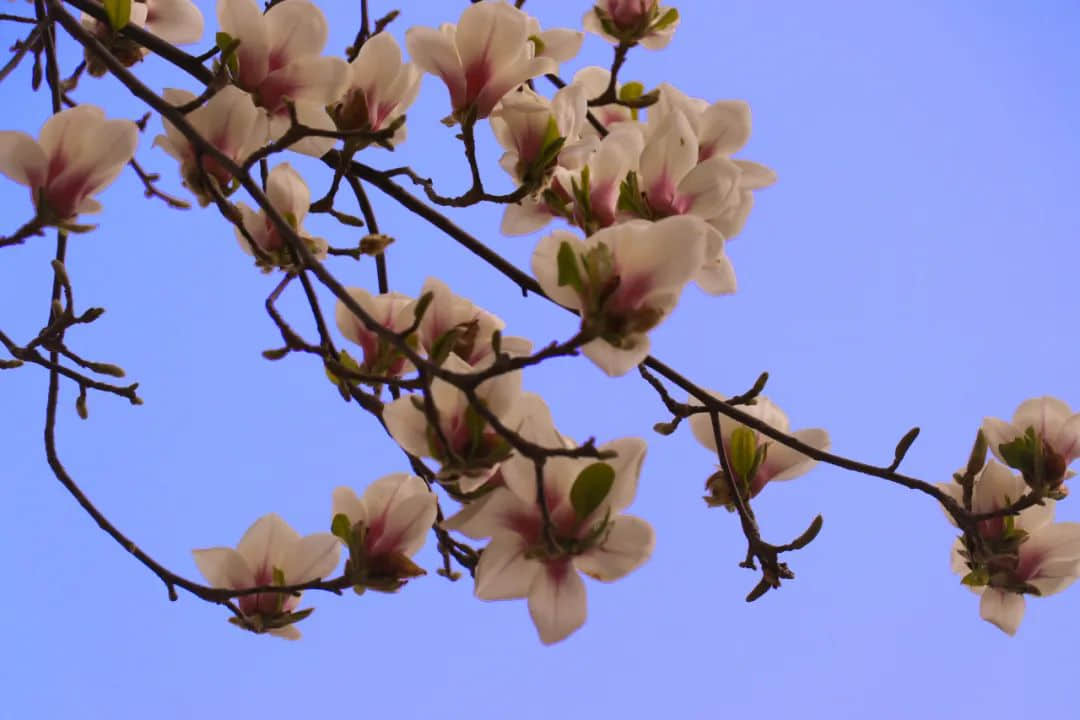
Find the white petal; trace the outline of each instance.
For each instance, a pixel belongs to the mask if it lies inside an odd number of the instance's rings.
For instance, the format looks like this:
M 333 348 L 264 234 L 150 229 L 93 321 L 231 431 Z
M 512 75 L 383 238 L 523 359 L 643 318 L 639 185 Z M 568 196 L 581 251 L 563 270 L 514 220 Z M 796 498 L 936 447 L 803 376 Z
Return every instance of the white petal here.
M 332 494 L 332 506 L 331 519 L 339 514 L 345 515 L 349 520 L 351 526 L 360 523 L 365 524 L 369 521 L 366 506 L 351 488 L 345 487 L 337 487 Z
M 1 131 L 0 136 L 0 173 L 20 184 L 32 187 L 40 187 L 45 181 L 48 163 L 45 153 L 35 140 L 27 134 L 19 131 Z
M 282 214 L 291 214 L 298 226 L 307 214 L 310 203 L 310 191 L 301 176 L 287 163 L 283 163 L 274 167 L 268 175 L 266 193 L 272 205 Z
M 290 550 L 284 557 L 282 570 L 287 584 L 298 584 L 327 577 L 333 573 L 339 562 L 341 543 L 337 537 L 329 533 L 315 533 L 304 537 L 292 544 Z
M 489 74 L 514 61 L 524 51 L 527 40 L 526 15 L 506 3 L 472 3 L 462 13 L 456 28 L 455 41 L 457 53 L 466 72 L 472 67 L 487 66 Z
M 739 185 L 741 189 L 754 190 L 762 189 L 774 184 L 777 180 L 776 172 L 770 168 L 755 162 L 735 158 L 734 162 L 740 171 Z
M 59 174 L 50 179 L 50 184 L 61 184 L 71 177 L 83 178 L 82 186 L 88 194 L 94 194 L 113 182 L 133 156 L 137 145 L 139 132 L 135 123 L 127 120 L 108 120 L 94 128 L 94 142 L 85 147 L 77 158 L 73 158 Z
M 299 58 L 321 54 L 328 36 L 328 26 L 322 11 L 315 5 L 305 0 L 288 0 L 288 2 L 278 2 L 266 12 L 264 16 L 272 55 L 277 58 L 279 66 L 288 64 Z
M 561 28 L 540 32 L 539 37 L 544 46 L 542 56 L 549 57 L 560 63 L 566 62 L 574 58 L 580 51 L 584 38 L 584 32 Z
M 726 255 L 722 253 L 711 260 L 706 261 L 693 276 L 694 282 L 705 292 L 712 295 L 722 295 L 733 294 L 737 289 L 737 281 L 732 263 Z
M 383 418 L 391 435 L 398 444 L 410 453 L 419 457 L 431 456 L 427 435 L 427 421 L 423 411 L 415 407 L 412 398 L 421 396 L 405 395 L 384 407 Z
M 1052 437 L 1065 422 L 1071 417 L 1072 413 L 1067 404 L 1056 398 L 1048 396 L 1044 396 L 1024 401 L 1016 410 L 1011 423 L 1023 433 L 1028 427 L 1034 427 L 1036 432 L 1045 436 Z
M 530 198 L 526 198 L 519 204 L 508 204 L 505 208 L 500 230 L 505 236 L 516 236 L 530 234 L 542 228 L 550 222 L 551 216 L 542 204 Z
M 284 627 L 271 629 L 266 632 L 268 634 L 288 640 L 295 641 L 300 639 L 302 635 L 300 631 L 293 623 Z
M 239 65 L 240 83 L 245 89 L 255 89 L 266 76 L 269 68 L 270 45 L 266 23 L 260 10 L 254 0 L 218 0 L 217 11 L 218 22 L 221 30 L 240 42 L 235 54 Z
M 377 540 L 373 552 L 398 552 L 411 557 L 423 546 L 428 531 L 434 524 L 437 512 L 436 498 L 421 478 L 404 473 L 396 473 L 381 478 L 368 487 L 363 498 L 372 526 L 381 521 L 381 536 Z
M 717 102 L 708 107 L 702 114 L 699 135 L 702 147 L 707 147 L 716 155 L 730 155 L 742 148 L 749 138 L 751 130 L 751 115 L 749 106 L 745 101 L 732 100 Z
M 368 334 L 369 332 L 361 319 L 351 312 L 340 299 L 335 304 L 335 319 L 337 326 L 344 337 L 355 343 L 362 345 L 363 341 L 360 333 Z M 347 293 L 354 299 L 361 308 L 371 314 L 373 309 L 373 300 L 370 294 L 365 289 L 357 287 L 346 288 Z
M 518 517 L 528 517 L 538 513 L 537 506 L 532 499 L 526 502 L 509 489 L 502 486 L 465 505 L 455 514 L 441 523 L 443 528 L 459 532 L 468 537 L 476 539 L 483 539 L 513 529 L 513 518 Z
M 999 449 L 1000 445 L 1008 443 L 1020 436 L 1022 432 L 1011 424 L 997 418 L 985 417 L 982 423 L 981 428 L 990 449 L 996 458 L 1004 462 Z
M 737 165 L 726 157 L 713 157 L 695 166 L 682 180 L 678 185 L 678 196 L 694 198 L 687 212 L 703 218 L 709 218 L 719 215 L 738 196 L 734 193 L 741 175 Z
M 193 551 L 193 556 L 199 570 L 210 585 L 216 588 L 240 589 L 254 586 L 254 575 L 244 558 L 235 549 L 224 547 L 218 547 Z
M 541 566 L 541 562 L 525 557 L 528 547 L 522 537 L 514 533 L 505 532 L 495 535 L 483 551 L 476 569 L 476 580 L 475 593 L 477 597 L 486 600 L 496 600 L 523 597 L 527 596 Z
M 560 565 L 548 564 L 535 577 L 529 591 L 529 611 L 543 644 L 551 644 L 563 640 L 584 624 L 587 611 L 586 589 L 581 578 L 570 562 L 566 561 Z
M 653 291 L 679 290 L 693 277 L 704 261 L 708 227 L 704 220 L 691 216 L 672 216 L 655 223 L 639 222 L 626 223 L 597 232 L 591 237 L 597 242 L 607 242 L 613 251 L 618 271 L 623 278 L 643 276 L 648 277 Z
M 271 513 L 258 519 L 245 533 L 237 545 L 237 551 L 245 560 L 252 571 L 257 574 L 263 569 L 270 570 L 276 568 L 284 570 L 283 564 L 293 545 L 301 540 L 299 534 L 276 513 Z
M 646 334 L 635 338 L 635 345 L 629 349 L 618 348 L 601 339 L 591 341 L 582 347 L 583 354 L 591 360 L 604 372 L 611 377 L 618 377 L 624 375 L 642 362 L 648 356 L 650 349 L 650 340 Z
M 1003 591 L 996 588 L 987 588 L 982 595 L 980 606 L 980 614 L 981 618 L 995 625 L 1000 629 L 1010 635 L 1015 635 L 1024 614 L 1025 606 L 1024 595 Z
M 91 140 L 87 145 L 92 145 L 93 134 L 105 121 L 104 111 L 97 106 L 84 104 L 60 112 L 50 117 L 44 124 L 40 133 L 39 144 L 50 161 L 58 157 L 63 157 L 67 161 L 77 160 L 84 149 L 84 141 Z
M 768 450 L 764 469 L 771 473 L 769 481 L 782 481 L 791 479 L 807 473 L 818 462 L 799 452 L 772 440 Z M 828 433 L 822 429 L 806 429 L 792 433 L 793 437 L 819 450 L 827 450 L 831 444 Z
M 147 5 L 148 10 L 146 29 L 161 38 L 175 44 L 185 44 L 196 43 L 201 39 L 204 29 L 204 18 L 199 8 L 189 0 L 148 0 Z
M 598 580 L 609 582 L 620 579 L 642 565 L 651 556 L 655 543 L 655 534 L 651 525 L 643 519 L 631 516 L 618 516 L 612 520 L 603 544 L 587 551 L 574 559 L 575 566 L 582 572 Z
M 612 514 L 620 512 L 632 503 L 636 493 L 640 473 L 647 449 L 647 444 L 642 438 L 628 437 L 615 440 L 600 447 L 601 451 L 615 451 L 616 457 L 603 461 L 611 465 L 615 472 L 615 478 L 611 489 L 598 510 L 610 508 Z
M 451 39 L 445 34 L 433 28 L 423 27 L 413 27 L 406 31 L 406 47 L 413 62 L 425 72 L 439 76 L 446 84 L 450 93 L 452 107 L 456 109 L 464 102 L 465 90 L 465 74 L 456 49 Z
M 642 152 L 640 160 L 641 189 L 649 195 L 650 199 L 668 194 L 674 189 L 698 162 L 698 142 L 693 130 L 683 113 L 679 110 L 674 110 L 671 114 L 664 118 Z

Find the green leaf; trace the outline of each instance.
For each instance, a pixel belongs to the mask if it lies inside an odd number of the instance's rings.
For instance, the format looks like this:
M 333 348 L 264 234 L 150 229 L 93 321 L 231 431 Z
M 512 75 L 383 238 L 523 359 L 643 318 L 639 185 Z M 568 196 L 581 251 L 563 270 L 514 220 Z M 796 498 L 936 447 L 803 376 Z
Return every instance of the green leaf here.
M 615 477 L 615 472 L 612 466 L 603 462 L 596 462 L 583 469 L 576 478 L 570 492 L 571 505 L 579 518 L 583 519 L 587 517 L 600 506 L 609 493 L 613 485 Z
M 675 8 L 669 8 L 652 26 L 652 31 L 660 31 L 676 23 L 679 19 L 679 11 Z
M 352 532 L 352 525 L 348 517 L 342 513 L 338 513 L 333 516 L 331 527 L 331 533 L 340 539 L 348 545 L 350 543 Z
M 104 7 L 110 27 L 115 31 L 119 31 L 128 24 L 130 20 L 132 0 L 104 0 Z
M 558 285 L 571 287 L 580 294 L 584 294 L 584 285 L 581 278 L 578 263 L 578 255 L 568 241 L 563 241 L 560 245 L 557 256 L 558 274 Z
M 540 56 L 544 52 L 546 45 L 538 35 L 530 35 L 527 40 L 534 45 L 534 56 Z
M 457 325 L 440 335 L 433 344 L 430 352 L 429 359 L 433 365 L 440 365 L 444 362 L 455 347 L 464 331 L 462 325 Z
M 434 298 L 433 293 L 429 291 L 423 294 L 418 300 L 414 308 L 414 323 L 419 324 Z
M 227 33 L 219 32 L 215 36 L 215 41 L 217 46 L 221 52 L 221 60 L 226 66 L 230 73 L 235 77 L 238 73 L 238 61 L 235 52 L 240 43 L 240 39 L 235 39 Z
M 272 585 L 283 586 L 286 584 L 285 577 L 283 572 L 280 568 L 274 567 L 272 570 Z
M 989 582 L 989 577 L 988 572 L 984 569 L 980 568 L 980 569 L 973 570 L 963 577 L 961 583 L 973 587 L 981 587 L 987 585 Z
M 739 427 L 734 430 L 728 443 L 728 451 L 732 469 L 742 480 L 748 482 L 752 479 L 757 459 L 757 439 L 755 433 L 746 427 Z

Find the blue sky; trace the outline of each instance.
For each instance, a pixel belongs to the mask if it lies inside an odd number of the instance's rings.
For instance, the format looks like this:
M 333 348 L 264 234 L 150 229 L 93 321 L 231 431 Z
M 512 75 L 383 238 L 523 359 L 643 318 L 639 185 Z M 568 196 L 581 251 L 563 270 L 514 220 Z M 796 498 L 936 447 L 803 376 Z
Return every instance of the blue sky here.
M 431 572 L 394 596 L 305 596 L 316 607 L 299 644 L 249 635 L 226 624 L 224 612 L 186 596 L 170 604 L 160 583 L 95 527 L 49 474 L 41 441 L 46 377 L 34 367 L 0 373 L 5 482 L 0 483 L 0 544 L 9 549 L 3 717 L 172 718 L 344 713 L 457 718 L 645 716 L 702 717 L 749 711 L 760 717 L 936 717 L 1061 713 L 1072 705 L 1058 670 L 1071 668 L 1078 589 L 1031 602 L 1017 637 L 1011 639 L 978 619 L 977 601 L 947 569 L 952 530 L 933 501 L 897 487 L 829 467 L 767 490 L 754 503 L 767 538 L 786 542 L 820 511 L 826 523 L 817 541 L 788 559 L 798 578 L 750 606 L 742 601 L 756 576 L 736 566 L 745 549 L 734 516 L 703 506 L 700 490 L 715 461 L 684 431 L 663 439 L 649 429 L 666 415 L 654 394 L 634 376 L 611 381 L 583 359 L 559 361 L 526 374 L 525 385 L 547 397 L 561 430 L 576 437 L 642 435 L 651 443 L 634 512 L 653 522 L 659 539 L 652 562 L 616 585 L 589 584 L 589 621 L 579 633 L 554 648 L 540 646 L 523 601 L 485 603 Z M 754 108 L 754 134 L 742 156 L 775 168 L 780 182 L 761 194 L 745 231 L 728 246 L 741 284 L 734 298 L 708 298 L 692 288 L 653 339 L 656 354 L 705 386 L 735 394 L 768 369 L 769 395 L 787 411 L 794 427 L 826 427 L 839 453 L 887 464 L 896 440 L 913 424 L 923 429 L 904 467 L 924 480 L 943 481 L 963 462 L 982 416 L 1008 417 L 1024 398 L 1049 393 L 1080 406 L 1073 327 L 1080 218 L 1080 141 L 1076 136 L 1079 11 L 1073 2 L 759 2 L 691 0 L 678 5 L 684 19 L 668 51 L 634 51 L 624 73 L 650 87 L 664 80 L 705 99 L 742 98 Z M 73 476 L 104 511 L 147 552 L 178 572 L 197 578 L 190 548 L 233 544 L 256 517 L 275 510 L 305 534 L 328 528 L 331 490 L 405 469 L 400 454 L 369 417 L 341 401 L 316 362 L 297 357 L 270 364 L 258 354 L 280 341 L 261 304 L 276 280 L 255 270 L 226 225 L 210 210 L 168 211 L 126 174 L 105 193 L 99 231 L 72 239 L 68 265 L 78 303 L 108 308 L 101 321 L 70 332 L 70 345 L 85 356 L 122 365 L 141 385 L 146 405 L 91 395 L 89 421 L 76 418 L 72 388 L 64 387 L 59 450 Z M 429 274 L 505 318 L 509 331 L 541 343 L 573 333 L 573 317 L 516 289 L 450 241 L 373 192 L 382 229 L 398 239 L 388 253 L 392 288 L 414 294 Z M 407 163 L 451 194 L 468 182 L 451 132 L 436 122 L 447 113 L 446 91 L 430 76 L 409 118 L 410 139 L 396 154 L 367 150 L 366 161 L 384 168 Z M 0 327 L 25 342 L 48 311 L 50 239 L 4 250 L 0 269 Z M 29 64 L 4 81 L 5 128 L 37 132 L 49 106 L 44 94 L 29 97 Z M 499 208 L 462 211 L 456 221 L 524 267 L 537 239 L 498 236 Z M 122 118 L 142 112 L 115 83 L 84 79 L 77 96 Z M 358 20 L 357 2 L 322 2 L 331 22 L 330 53 L 348 45 Z M 391 30 L 455 19 L 464 3 L 410 3 Z M 141 140 L 138 158 L 182 194 L 173 160 L 151 145 L 156 119 Z M 25 189 L 4 180 L 0 187 L 6 234 L 31 216 Z M 578 25 L 587 2 L 535 3 L 545 27 Z M 338 258 L 331 267 L 346 284 L 374 287 L 374 264 Z M 151 87 L 193 86 L 153 58 L 140 69 Z M 610 46 L 590 36 L 581 57 L 563 71 L 610 62 Z M 479 151 L 493 183 L 504 183 L 487 130 Z M 329 179 L 316 164 L 290 158 L 320 195 Z M 310 336 L 302 299 L 292 294 L 282 305 Z M 338 245 L 351 239 L 341 229 L 310 223 Z M 23 28 L 4 24 L 0 42 L 6 48 Z M 1058 518 L 1080 521 L 1080 509 L 1065 501 Z M 437 557 L 430 543 L 419 558 L 432 571 Z M 199 1 L 213 31 L 213 4 Z M 376 16 L 395 6 L 372 0 Z

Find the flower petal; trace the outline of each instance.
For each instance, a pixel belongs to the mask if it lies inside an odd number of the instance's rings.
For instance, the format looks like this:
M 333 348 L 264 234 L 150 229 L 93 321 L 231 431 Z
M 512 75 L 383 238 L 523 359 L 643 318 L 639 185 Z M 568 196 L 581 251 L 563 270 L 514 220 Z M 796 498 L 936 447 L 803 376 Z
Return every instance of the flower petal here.
M 1025 611 L 1025 600 L 1023 595 L 1017 593 L 1007 592 L 994 588 L 987 588 L 982 595 L 980 606 L 980 614 L 981 618 L 993 624 L 1003 631 L 1010 635 L 1015 635 Z
M 316 533 L 306 536 L 293 543 L 289 551 L 284 557 L 281 569 L 287 584 L 299 584 L 330 576 L 338 565 L 341 545 L 339 539 L 330 533 Z
M 293 545 L 301 540 L 299 534 L 276 513 L 270 513 L 258 519 L 245 533 L 237 545 L 237 551 L 245 560 L 253 573 L 276 568 L 284 570 L 284 562 Z
M 547 563 L 541 572 L 537 573 L 529 589 L 529 610 L 542 642 L 547 645 L 563 640 L 584 624 L 587 612 L 587 603 L 585 585 L 579 574 L 569 561 Z
M 201 10 L 190 0 L 147 0 L 147 12 L 146 29 L 161 38 L 175 44 L 185 44 L 196 43 L 201 39 L 204 29 L 204 20 Z
M 476 580 L 475 593 L 478 598 L 486 600 L 497 600 L 524 597 L 528 595 L 538 573 L 542 566 L 540 562 L 526 557 L 528 548 L 524 539 L 516 533 L 503 532 L 494 536 L 482 553 L 476 569 Z
M 271 55 L 276 61 L 279 67 L 290 63 L 302 57 L 319 55 L 325 46 L 328 35 L 328 25 L 325 17 L 319 8 L 306 0 L 291 0 L 276 3 L 265 13 L 264 18 L 267 30 Z
M 531 269 L 545 293 L 554 301 L 566 307 L 581 310 L 581 302 L 577 292 L 569 285 L 559 285 L 558 258 L 559 249 L 565 241 L 576 255 L 584 250 L 583 244 L 579 238 L 569 231 L 559 230 L 541 239 L 534 251 L 531 262 Z
M 618 516 L 612 520 L 603 543 L 574 558 L 574 564 L 582 572 L 597 580 L 608 582 L 620 579 L 642 565 L 651 555 L 655 545 L 655 534 L 651 525 L 643 519 L 632 516 Z
M 341 513 L 347 517 L 351 525 L 355 525 L 359 523 L 368 524 L 368 515 L 366 506 L 352 489 L 347 487 L 337 487 L 332 494 L 332 504 L 331 519 Z
M 582 347 L 583 354 L 591 360 L 605 373 L 611 377 L 618 377 L 624 375 L 642 362 L 648 356 L 650 349 L 650 341 L 647 335 L 641 335 L 631 349 L 618 348 L 601 339 L 592 340 Z
M 43 186 L 46 177 L 48 162 L 45 152 L 32 137 L 25 133 L 17 131 L 1 131 L 0 136 L 0 173 L 18 183 L 32 188 Z
M 772 441 L 766 455 L 765 467 L 761 471 L 768 473 L 770 481 L 782 481 L 792 479 L 808 472 L 818 462 L 793 449 Z M 830 439 L 827 431 L 820 429 L 804 429 L 792 433 L 793 437 L 819 450 L 827 450 L 830 445 Z
M 219 588 L 239 589 L 255 586 L 254 573 L 242 555 L 232 548 L 224 547 L 206 549 L 192 550 L 193 557 L 200 572 L 212 587 Z
M 254 0 L 218 0 L 217 11 L 218 22 L 221 30 L 240 42 L 235 55 L 238 61 L 240 85 L 247 89 L 255 89 L 267 75 L 269 69 L 270 43 L 265 19 Z

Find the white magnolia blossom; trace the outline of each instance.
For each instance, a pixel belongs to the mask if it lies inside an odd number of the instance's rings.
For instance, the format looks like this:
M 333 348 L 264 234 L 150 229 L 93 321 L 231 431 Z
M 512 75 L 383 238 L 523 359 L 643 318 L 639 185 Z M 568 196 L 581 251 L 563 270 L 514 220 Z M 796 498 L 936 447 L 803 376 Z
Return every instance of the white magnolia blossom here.
M 235 548 L 222 547 L 194 550 L 193 554 L 197 567 L 212 587 L 236 590 L 273 585 L 297 585 L 324 578 L 332 574 L 339 562 L 340 546 L 337 538 L 328 533 L 316 533 L 302 537 L 277 514 L 270 514 L 260 518 L 247 530 Z M 235 602 L 245 617 L 270 633 L 289 639 L 298 639 L 301 633 L 287 620 L 299 603 L 299 595 L 288 593 L 257 593 L 238 597 Z
M 1080 523 L 1053 523 L 1055 501 L 1045 500 L 1045 504 L 1027 508 L 1013 519 L 997 518 L 980 521 L 978 530 L 982 543 L 988 547 L 990 557 L 984 562 L 974 562 L 961 537 L 953 544 L 951 566 L 955 573 L 964 576 L 966 585 L 981 596 L 980 616 L 1011 636 L 1016 633 L 1025 611 L 1025 594 L 1050 595 L 1063 591 L 1080 576 Z M 1003 509 L 1024 494 L 1027 489 L 1024 480 L 996 461 L 990 460 L 975 478 L 972 497 L 972 510 L 978 514 Z M 938 486 L 960 502 L 963 490 L 958 483 L 943 483 Z
M 419 346 L 422 351 L 431 354 L 436 345 L 448 332 L 455 331 L 459 334 L 450 349 L 458 358 L 474 368 L 484 366 L 495 360 L 491 341 L 495 330 L 502 331 L 505 327 L 504 321 L 465 298 L 454 294 L 441 280 L 429 276 L 421 290 L 421 296 L 431 293 L 432 299 L 421 321 L 418 331 Z M 530 341 L 522 337 L 507 336 L 501 338 L 501 352 L 512 356 L 527 355 L 533 346 Z
M 700 162 L 697 135 L 680 109 L 673 109 L 660 120 L 648 139 L 642 151 L 636 176 L 638 193 L 629 192 L 621 208 L 634 208 L 631 214 L 652 219 L 688 214 L 707 220 L 722 213 L 737 195 L 740 171 L 737 165 L 725 156 L 717 155 Z M 734 270 L 724 252 L 724 236 L 710 225 L 705 261 L 694 277 L 700 287 L 710 294 L 731 294 L 736 288 Z
M 665 82 L 658 87 L 659 95 L 657 103 L 650 108 L 648 122 L 649 132 L 653 131 L 676 109 L 683 114 L 697 138 L 698 163 L 705 163 L 715 157 L 729 158 L 746 144 L 751 133 L 751 112 L 747 102 L 732 100 L 720 101 L 710 104 L 701 98 L 691 98 Z M 746 160 L 731 158 L 739 170 L 736 189 L 728 195 L 728 202 L 708 221 L 729 241 L 741 231 L 754 204 L 754 191 L 770 186 L 776 182 L 776 172 L 761 164 Z
M 309 236 L 301 225 L 310 207 L 310 192 L 302 177 L 286 162 L 274 167 L 267 176 L 266 195 L 274 209 L 285 218 L 308 247 L 317 260 L 325 259 L 328 249 L 326 240 Z M 267 214 L 261 208 L 257 211 L 240 201 L 236 206 L 241 214 L 244 228 L 264 255 L 269 257 L 270 267 L 291 268 L 294 264 L 293 257 L 285 239 Z M 248 255 L 255 255 L 248 241 L 238 227 L 233 229 L 241 247 Z M 260 265 L 264 261 L 258 258 Z
M 412 27 L 406 33 L 406 46 L 414 62 L 425 72 L 439 76 L 448 88 L 454 118 L 460 121 L 471 115 L 476 119 L 486 118 L 506 93 L 533 77 L 557 71 L 557 63 L 550 57 L 535 57 L 536 45 L 530 41 L 530 19 L 525 13 L 504 2 L 479 2 L 471 4 L 463 11 L 457 24 L 444 24 L 438 29 L 426 27 Z
M 1067 469 L 1068 465 L 1080 456 L 1080 414 L 1074 414 L 1067 404 L 1056 398 L 1045 396 L 1024 401 L 1016 410 L 1010 423 L 996 418 L 984 418 L 981 429 L 993 454 L 999 459 L 1029 474 L 1034 474 L 1034 452 L 1038 449 L 1042 456 L 1047 486 L 1057 488 L 1062 482 L 1075 474 Z M 1022 440 L 1030 429 L 1038 444 L 1037 448 L 1029 445 L 1017 448 L 1017 453 L 1010 457 L 1002 452 L 1002 446 Z
M 253 152 L 266 142 L 267 118 L 255 105 L 248 94 L 233 86 L 226 86 L 213 95 L 206 103 L 186 115 L 187 121 L 207 142 L 239 165 Z M 195 195 L 200 205 L 204 206 L 211 202 L 213 197 L 196 162 L 196 150 L 182 133 L 167 120 L 162 118 L 165 134 L 156 136 L 154 143 L 179 162 L 184 185 Z M 234 177 L 212 157 L 204 155 L 201 161 L 202 168 L 212 181 L 216 182 L 223 194 L 229 194 Z M 196 96 L 188 90 L 165 89 L 161 97 L 174 106 L 181 106 L 194 100 Z
M 740 478 L 746 497 L 753 498 L 770 482 L 789 480 L 807 473 L 817 461 L 721 414 L 719 421 L 728 466 L 738 473 L 739 462 L 748 462 L 737 454 L 746 453 L 750 459 L 763 447 L 763 456 L 757 466 L 747 463 L 750 476 Z M 813 448 L 824 451 L 830 447 L 830 439 L 826 430 L 818 428 L 791 431 L 788 416 L 767 397 L 758 396 L 754 405 L 739 406 L 742 411 Z M 694 436 L 701 444 L 715 454 L 717 447 L 711 419 L 708 413 L 698 413 L 690 416 L 689 421 Z M 726 478 L 718 474 L 709 479 L 707 486 L 710 496 L 706 499 L 713 505 L 728 505 L 732 500 Z M 740 448 L 734 440 L 736 431 L 751 432 L 753 440 L 749 448 Z M 702 405 L 691 396 L 689 403 L 698 406 Z M 711 393 L 719 400 L 725 400 L 722 395 Z
M 679 22 L 679 14 L 672 8 L 661 7 L 658 0 L 596 0 L 594 7 L 585 13 L 583 20 L 585 29 L 598 35 L 611 43 L 616 44 L 623 40 L 632 40 L 649 49 L 658 50 L 667 46 Z
M 550 185 L 541 198 L 526 197 L 521 203 L 506 205 L 500 231 L 508 235 L 524 235 L 542 228 L 554 217 L 562 217 L 590 232 L 613 225 L 618 219 L 618 203 L 621 184 L 629 172 L 636 169 L 644 144 L 643 134 L 634 123 L 619 124 L 601 140 L 580 171 L 556 166 Z M 574 199 L 573 190 L 574 185 L 580 188 L 588 187 L 587 207 L 583 207 Z
M 585 89 L 581 86 L 572 84 L 559 90 L 550 101 L 525 86 L 505 96 L 489 118 L 496 139 L 505 151 L 499 163 L 519 184 L 531 180 L 537 182 L 542 180 L 555 164 L 571 170 L 581 169 L 597 143 L 595 136 L 583 139 L 584 128 L 588 125 Z
M 380 32 L 367 39 L 356 57 L 349 66 L 349 80 L 341 102 L 335 110 L 335 118 L 341 130 L 365 129 L 374 132 L 382 130 L 394 124 L 414 102 L 419 92 L 421 73 L 413 63 L 403 63 L 400 49 L 393 36 L 385 32 Z M 388 143 L 394 147 L 406 138 L 406 129 L 403 123 L 394 132 Z
M 349 560 L 360 564 L 361 579 L 367 586 L 384 590 L 397 590 L 405 579 L 424 573 L 409 560 L 423 547 L 427 534 L 435 523 L 437 512 L 437 499 L 421 478 L 404 473 L 395 473 L 381 478 L 370 484 L 359 498 L 351 488 L 339 487 L 333 491 L 332 518 L 342 514 L 347 520 L 348 540 L 360 540 L 352 549 L 353 557 Z
M 363 321 L 349 310 L 339 299 L 336 304 L 335 315 L 337 325 L 343 336 L 363 348 L 363 360 L 360 367 L 369 373 L 396 377 L 410 372 L 414 366 L 391 342 L 381 339 L 376 332 L 367 328 Z M 363 288 L 346 288 L 350 296 L 379 324 L 394 332 L 404 332 L 414 323 L 416 301 L 403 293 L 393 292 L 373 296 Z
M 554 551 L 544 530 L 543 514 L 537 501 L 536 471 L 533 462 L 516 455 L 501 465 L 505 484 L 444 522 L 444 526 L 474 539 L 491 538 L 476 568 L 475 596 L 487 600 L 528 598 L 529 611 L 542 643 L 549 644 L 563 640 L 583 625 L 586 618 L 586 590 L 579 571 L 605 583 L 618 580 L 643 564 L 651 555 L 656 539 L 651 525 L 639 518 L 621 514 L 633 501 L 646 448 L 645 442 L 638 438 L 626 438 L 603 445 L 599 450 L 616 452 L 615 458 L 599 463 L 589 459 L 549 458 L 543 466 L 544 495 L 551 523 L 551 538 L 557 545 Z M 610 486 L 601 496 L 585 501 L 589 493 L 574 493 L 575 485 L 590 465 L 609 465 Z
M 598 231 L 584 241 L 568 231 L 558 231 L 540 241 L 532 256 L 532 270 L 545 293 L 555 301 L 582 314 L 583 326 L 592 327 L 599 336 L 583 346 L 582 351 L 608 375 L 619 376 L 632 369 L 648 355 L 650 347 L 648 331 L 655 327 L 674 309 L 683 289 L 703 263 L 709 227 L 703 222 L 690 216 L 677 216 L 656 222 L 632 221 Z M 565 244 L 573 261 L 562 263 L 559 257 Z M 574 278 L 559 277 L 570 271 Z
M 134 155 L 138 139 L 138 127 L 130 120 L 106 120 L 102 108 L 84 104 L 57 113 L 49 118 L 42 127 L 38 141 L 22 131 L 0 131 L 0 173 L 30 189 L 31 199 L 40 217 L 51 222 L 68 221 L 83 213 L 93 213 L 101 210 L 101 205 L 91 197 L 112 183 Z
M 432 458 L 441 463 L 443 475 L 447 480 L 455 480 L 462 493 L 473 492 L 485 484 L 499 468 L 499 463 L 510 455 L 510 445 L 471 407 L 465 392 L 447 382 L 435 377 L 430 386 L 431 401 L 438 415 L 438 427 L 432 427 L 425 412 L 423 398 L 419 395 L 404 395 L 384 407 L 383 419 L 390 434 L 399 445 L 414 456 Z M 512 429 L 520 425 L 522 412 L 529 406 L 522 403 L 521 375 L 519 371 L 498 375 L 481 383 L 476 390 L 478 398 L 502 424 Z M 468 373 L 474 369 L 455 354 L 449 354 L 442 367 L 455 372 Z
M 217 8 L 218 21 L 222 31 L 240 43 L 234 52 L 238 70 L 234 80 L 239 87 L 251 93 L 257 104 L 268 112 L 270 138 L 280 138 L 292 124 L 285 100 L 293 102 L 298 122 L 306 126 L 324 130 L 336 129 L 324 107 L 340 99 L 348 80 L 349 66 L 343 59 L 321 56 L 328 37 L 328 26 L 322 11 L 308 0 L 284 0 L 275 4 L 263 14 L 254 0 L 219 0 Z M 291 150 L 320 157 L 337 142 L 332 138 L 308 137 L 292 145 Z

